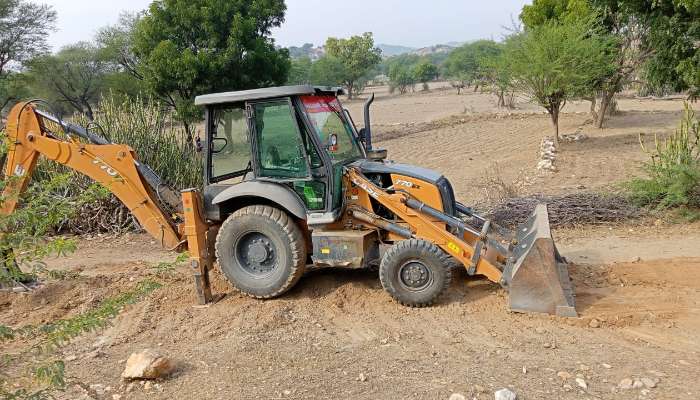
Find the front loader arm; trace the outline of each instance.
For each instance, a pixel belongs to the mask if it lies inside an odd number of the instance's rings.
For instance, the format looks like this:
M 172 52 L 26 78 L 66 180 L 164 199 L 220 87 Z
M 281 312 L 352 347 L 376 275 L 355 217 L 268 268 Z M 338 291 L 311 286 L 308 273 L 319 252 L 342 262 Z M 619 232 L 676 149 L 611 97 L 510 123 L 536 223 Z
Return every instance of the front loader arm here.
M 394 213 L 409 226 L 413 236 L 434 243 L 466 266 L 471 264 L 476 251 L 479 256 L 475 264 L 475 274 L 483 275 L 493 282 L 501 283 L 502 271 L 485 257 L 480 257 L 480 246 L 470 244 L 463 238 L 459 238 L 446 229 L 444 223 L 436 222 L 427 215 L 417 211 L 407 206 L 409 197 L 406 193 L 398 192 L 391 194 L 375 185 L 354 168 L 349 168 L 348 177 L 351 182 Z
M 206 304 L 212 300 L 208 274 L 213 262 L 208 244 L 212 242 L 209 238 L 213 233 L 203 217 L 202 197 L 196 188 L 182 191 L 180 204 L 174 191 L 160 191 L 158 177 L 145 165 L 139 164 L 132 148 L 126 145 L 109 143 L 104 139 L 85 131 L 81 134 L 92 143 L 83 143 L 69 136 L 68 141 L 57 138 L 47 127 L 47 122 L 59 123 L 64 129 L 68 124 L 37 111 L 32 103 L 21 103 L 13 107 L 8 116 L 6 128 L 8 151 L 4 172 L 9 184 L 4 188 L 0 213 L 8 215 L 15 211 L 21 193 L 28 185 L 40 155 L 66 166 L 87 176 L 103 185 L 127 207 L 145 230 L 165 247 L 177 251 L 189 251 L 195 279 L 195 287 L 199 303 Z M 166 211 L 165 203 L 172 205 L 173 211 Z

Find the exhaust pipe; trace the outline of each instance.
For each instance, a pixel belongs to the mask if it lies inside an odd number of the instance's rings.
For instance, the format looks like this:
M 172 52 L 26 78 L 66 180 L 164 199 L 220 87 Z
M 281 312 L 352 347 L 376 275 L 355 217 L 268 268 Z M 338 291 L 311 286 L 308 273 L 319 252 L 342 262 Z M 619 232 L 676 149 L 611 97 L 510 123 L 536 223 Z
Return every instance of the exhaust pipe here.
M 370 107 L 373 102 L 375 97 L 373 92 L 364 104 L 364 123 L 363 134 L 365 145 L 365 147 L 368 152 L 372 150 L 372 139 L 371 130 L 370 111 Z

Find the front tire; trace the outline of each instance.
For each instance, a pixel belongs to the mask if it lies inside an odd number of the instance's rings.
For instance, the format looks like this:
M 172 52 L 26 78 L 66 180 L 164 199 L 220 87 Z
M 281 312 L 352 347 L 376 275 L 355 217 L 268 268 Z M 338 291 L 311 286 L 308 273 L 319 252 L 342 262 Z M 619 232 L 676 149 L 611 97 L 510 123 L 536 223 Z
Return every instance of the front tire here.
M 450 257 L 439 247 L 427 241 L 415 239 L 401 241 L 393 245 L 383 256 L 379 272 L 381 283 L 384 289 L 397 301 L 405 306 L 416 307 L 423 307 L 431 305 L 448 287 L 451 280 Z
M 305 271 L 305 262 L 307 257 L 305 239 L 299 227 L 284 211 L 270 206 L 257 205 L 242 208 L 227 218 L 220 228 L 216 241 L 216 256 L 223 272 L 235 288 L 246 295 L 257 298 L 272 298 L 284 293 L 296 284 Z

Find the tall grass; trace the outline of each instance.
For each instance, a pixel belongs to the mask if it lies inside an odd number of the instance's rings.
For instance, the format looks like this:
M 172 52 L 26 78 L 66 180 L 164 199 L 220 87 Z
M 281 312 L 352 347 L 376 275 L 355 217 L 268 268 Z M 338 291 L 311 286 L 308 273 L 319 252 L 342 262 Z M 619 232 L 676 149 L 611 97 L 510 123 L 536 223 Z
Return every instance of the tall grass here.
M 661 140 L 655 135 L 654 148 L 650 149 L 640 136 L 640 142 L 644 151 L 650 155 L 650 161 L 644 163 L 643 168 L 647 175 L 647 178 L 636 178 L 627 183 L 633 202 L 638 204 L 663 209 L 680 206 L 693 207 L 700 207 L 700 123 L 691 107 L 687 103 L 679 127 L 668 139 Z

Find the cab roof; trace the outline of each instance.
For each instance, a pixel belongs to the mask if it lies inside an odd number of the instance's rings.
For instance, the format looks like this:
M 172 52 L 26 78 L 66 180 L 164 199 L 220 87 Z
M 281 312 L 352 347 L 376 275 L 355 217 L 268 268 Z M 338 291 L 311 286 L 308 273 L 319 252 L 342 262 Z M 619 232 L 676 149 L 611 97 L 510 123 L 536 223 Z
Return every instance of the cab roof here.
M 212 105 L 217 104 L 242 102 L 252 100 L 262 100 L 270 98 L 305 95 L 324 94 L 337 96 L 345 93 L 341 87 L 302 85 L 296 85 L 294 86 L 288 86 L 272 87 L 248 90 L 217 93 L 198 96 L 195 99 L 195 105 Z

